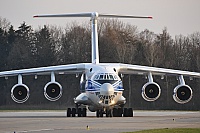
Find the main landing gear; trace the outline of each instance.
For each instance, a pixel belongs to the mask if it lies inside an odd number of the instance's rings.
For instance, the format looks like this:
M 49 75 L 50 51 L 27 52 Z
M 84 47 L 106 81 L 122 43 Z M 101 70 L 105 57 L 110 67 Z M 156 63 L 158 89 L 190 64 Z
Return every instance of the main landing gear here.
M 87 109 L 85 108 L 68 108 L 67 111 L 67 117 L 77 117 L 75 116 L 82 117 L 86 117 L 87 115 Z
M 104 114 L 106 114 L 106 117 L 133 117 L 133 112 L 132 108 L 113 108 L 113 110 L 104 110 L 106 111 L 102 110 L 97 110 L 96 113 L 96 117 L 103 117 Z
M 113 110 L 102 110 L 104 109 L 98 110 L 96 112 L 96 117 L 103 117 L 105 113 L 106 117 L 133 117 L 133 109 L 131 108 L 113 108 Z M 67 111 L 67 117 L 86 117 L 87 115 L 87 109 L 85 108 L 68 108 Z

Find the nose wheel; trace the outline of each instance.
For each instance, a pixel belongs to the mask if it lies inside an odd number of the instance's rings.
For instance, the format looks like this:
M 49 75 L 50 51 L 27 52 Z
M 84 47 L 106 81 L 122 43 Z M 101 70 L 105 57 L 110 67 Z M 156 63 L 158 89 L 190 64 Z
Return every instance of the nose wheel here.
M 105 110 L 105 111 L 101 109 L 102 110 L 97 110 L 96 113 L 96 117 L 103 117 L 104 113 L 106 116 L 107 117 L 113 117 L 113 110 L 109 109 L 111 110 Z

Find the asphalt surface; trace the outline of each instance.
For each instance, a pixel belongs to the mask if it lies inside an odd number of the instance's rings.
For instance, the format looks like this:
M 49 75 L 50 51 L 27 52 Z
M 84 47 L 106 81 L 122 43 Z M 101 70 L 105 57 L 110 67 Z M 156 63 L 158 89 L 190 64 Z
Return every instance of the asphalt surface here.
M 113 133 L 133 131 L 143 130 L 147 129 L 164 128 L 200 128 L 200 112 L 171 111 L 134 111 L 134 117 L 121 117 L 105 118 L 107 117 L 100 118 L 96 118 L 94 113 L 88 112 L 88 116 L 84 118 L 77 117 L 73 118 L 68 118 L 65 111 L 34 111 L 30 112 L 0 112 L 0 133 L 47 133 L 100 133 L 104 132 L 109 133 Z

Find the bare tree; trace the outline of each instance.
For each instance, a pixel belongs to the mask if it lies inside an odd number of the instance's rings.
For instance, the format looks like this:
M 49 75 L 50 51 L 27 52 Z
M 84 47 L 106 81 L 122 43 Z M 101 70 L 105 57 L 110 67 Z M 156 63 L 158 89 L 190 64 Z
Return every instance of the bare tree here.
M 156 42 L 155 42 L 158 47 L 157 51 L 158 53 L 159 59 L 159 63 L 156 65 L 162 67 L 173 68 L 174 64 L 174 60 L 173 59 L 175 55 L 174 54 L 175 50 L 174 52 L 173 46 L 174 44 L 173 40 L 168 32 L 166 26 L 162 31 L 162 33 L 157 35 L 156 40 Z
M 135 26 L 129 25 L 115 19 L 111 20 L 107 20 L 106 22 L 104 21 L 105 28 L 102 33 L 105 40 L 105 42 L 107 45 L 111 45 L 111 48 L 114 49 L 113 55 L 116 59 L 117 57 L 116 61 L 121 62 L 125 62 L 132 63 L 134 55 L 135 44 L 138 39 L 137 34 L 137 27 Z
M 8 22 L 10 21 L 5 18 L 0 17 L 0 28 L 7 31 L 10 27 L 10 24 L 12 23 Z
M 156 34 L 155 34 L 152 32 L 146 29 L 147 30 L 145 30 L 140 33 L 140 37 L 141 45 L 143 45 L 144 49 L 144 56 L 147 64 L 145 65 L 153 66 L 157 66 L 159 63 L 159 46 L 155 43 L 156 39 Z
M 90 56 L 91 40 L 90 42 L 91 34 L 89 30 L 90 29 L 87 29 L 77 25 L 78 24 L 75 24 L 70 27 L 67 27 L 65 31 L 66 31 L 65 34 L 63 34 L 61 41 L 61 52 L 60 56 L 64 62 L 69 63 L 85 62 L 89 62 Z

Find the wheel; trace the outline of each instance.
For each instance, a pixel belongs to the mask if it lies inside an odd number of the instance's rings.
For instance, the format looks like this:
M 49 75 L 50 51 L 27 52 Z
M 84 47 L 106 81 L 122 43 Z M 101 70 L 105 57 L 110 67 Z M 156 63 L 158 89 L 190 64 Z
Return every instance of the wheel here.
M 86 117 L 87 115 L 87 110 L 88 109 L 84 108 L 82 110 L 82 117 Z
M 109 117 L 110 115 L 110 114 L 109 110 L 106 110 L 106 117 Z
M 71 108 L 68 108 L 67 111 L 67 117 L 71 117 Z
M 118 108 L 117 115 L 118 117 L 122 117 L 123 112 L 123 108 Z
M 75 117 L 76 113 L 76 108 L 72 108 L 72 117 Z
M 96 113 L 96 114 L 97 119 L 100 115 L 100 110 L 97 110 Z
M 129 108 L 128 111 L 128 117 L 133 117 L 133 112 L 132 108 Z
M 78 117 L 80 117 L 82 116 L 82 112 L 81 108 L 78 108 L 78 113 L 77 111 Z
M 123 115 L 123 117 L 128 117 L 128 109 L 126 108 L 124 108 Z
M 113 117 L 112 110 L 106 110 L 106 117 Z
M 110 117 L 113 117 L 113 110 L 108 111 L 110 112 Z
M 100 110 L 99 112 L 99 116 L 102 117 L 103 117 L 103 110 Z
M 118 109 L 117 108 L 113 108 L 113 117 L 118 117 Z

